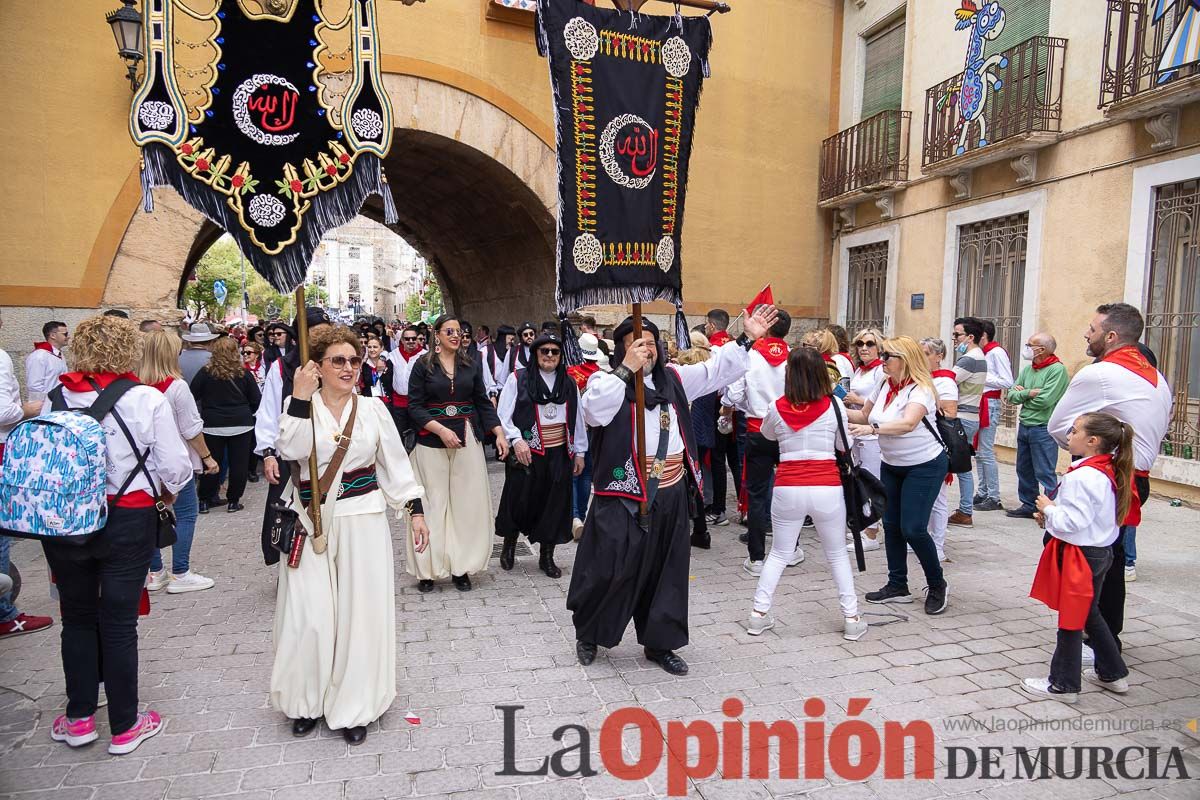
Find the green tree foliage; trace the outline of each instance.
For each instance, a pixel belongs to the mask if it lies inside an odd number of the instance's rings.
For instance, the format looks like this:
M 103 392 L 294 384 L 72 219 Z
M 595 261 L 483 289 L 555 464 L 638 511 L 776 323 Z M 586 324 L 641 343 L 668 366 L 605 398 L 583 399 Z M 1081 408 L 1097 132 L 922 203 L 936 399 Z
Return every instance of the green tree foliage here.
M 405 319 L 411 322 L 417 322 L 422 320 L 431 321 L 444 312 L 444 304 L 440 284 L 435 280 L 430 280 L 427 286 L 418 294 L 410 295 L 405 306 Z M 421 304 L 422 297 L 426 300 L 426 305 Z
M 218 240 L 199 260 L 194 278 L 185 289 L 184 300 L 187 309 L 199 316 L 222 322 L 227 315 L 241 308 L 242 265 L 240 253 L 235 243 L 226 236 Z M 249 295 L 248 312 L 263 321 L 269 317 L 267 310 L 271 305 L 281 310 L 280 316 L 289 320 L 294 314 L 294 295 L 284 296 L 274 290 L 248 263 L 246 269 L 246 288 Z M 324 305 L 328 300 L 328 292 L 322 288 L 309 285 L 306 289 L 306 304 L 311 305 Z M 218 303 L 213 291 L 216 280 L 225 281 L 227 293 L 224 305 Z

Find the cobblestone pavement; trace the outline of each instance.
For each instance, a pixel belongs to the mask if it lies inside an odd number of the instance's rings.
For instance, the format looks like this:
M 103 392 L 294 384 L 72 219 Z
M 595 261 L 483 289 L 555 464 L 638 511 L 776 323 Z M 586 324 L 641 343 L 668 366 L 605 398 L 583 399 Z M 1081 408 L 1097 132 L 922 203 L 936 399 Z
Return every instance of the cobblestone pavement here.
M 883 721 L 929 720 L 937 737 L 933 780 L 884 780 L 882 767 L 864 782 L 850 782 L 827 769 L 824 777 L 779 781 L 774 753 L 769 780 L 726 779 L 744 759 L 721 760 L 722 773 L 686 784 L 687 795 L 706 799 L 803 796 L 841 800 L 957 797 L 1086 800 L 1120 795 L 1138 800 L 1196 800 L 1200 782 L 1136 777 L 1146 758 L 1126 771 L 1091 780 L 1025 780 L 1015 778 L 1013 747 L 1079 745 L 1179 747 L 1187 774 L 1200 775 L 1194 719 L 1200 715 L 1200 611 L 1194 595 L 1200 564 L 1200 512 L 1152 499 L 1139 538 L 1139 581 L 1130 585 L 1125 639 L 1132 689 L 1123 696 L 1088 687 L 1075 706 L 1032 701 L 1015 689 L 1022 677 L 1046 675 L 1054 638 L 1053 614 L 1027 597 L 1042 540 L 1033 523 L 980 512 L 974 529 L 950 528 L 950 609 L 944 617 L 927 618 L 918 605 L 897 607 L 909 619 L 874 629 L 857 644 L 842 640 L 836 594 L 811 528 L 801 538 L 810 558 L 786 573 L 777 596 L 778 628 L 755 640 L 742 631 L 755 581 L 742 573 L 738 525 L 713 529 L 714 549 L 692 552 L 690 675 L 675 679 L 644 661 L 631 631 L 623 644 L 585 670 L 574 661 L 571 621 L 564 605 L 575 547 L 562 547 L 563 579 L 553 582 L 536 570 L 536 557 L 525 555 L 509 574 L 493 564 L 468 595 L 444 585 L 421 596 L 398 562 L 398 699 L 361 746 L 352 748 L 328 729 L 297 741 L 282 716 L 267 706 L 275 575 L 261 565 L 257 534 L 265 484 L 259 483 L 238 516 L 219 510 L 201 518 L 192 563 L 219 582 L 210 592 L 155 596 L 152 615 L 141 622 L 141 698 L 167 719 L 166 731 L 127 757 L 106 755 L 107 721 L 100 713 L 101 742 L 76 751 L 49 741 L 49 724 L 65 705 L 57 629 L 0 643 L 0 796 L 32 800 L 123 800 L 232 797 L 295 800 L 323 798 L 450 797 L 456 800 L 515 800 L 665 796 L 668 770 L 661 765 L 645 779 L 622 781 L 604 770 L 599 757 L 601 721 L 615 709 L 639 705 L 663 720 L 728 722 L 721 705 L 730 696 L 744 701 L 743 721 L 824 720 L 828 737 L 847 716 L 852 697 L 870 698 L 857 717 L 882 729 Z M 523 705 L 514 722 L 514 754 L 522 771 L 578 738 L 570 732 L 559 745 L 550 734 L 568 722 L 588 726 L 595 777 L 502 776 L 504 723 L 497 705 Z M 947 779 L 947 747 L 1006 747 L 1002 777 Z M 42 578 L 46 570 L 37 545 L 19 540 L 12 554 L 26 576 L 22 610 L 58 616 Z M 868 574 L 856 576 L 859 595 L 884 583 L 883 552 L 868 553 Z M 804 700 L 816 697 L 826 702 L 824 717 L 807 715 Z M 630 763 L 639 751 L 632 730 L 624 736 Z M 404 719 L 409 709 L 421 719 L 415 726 Z M 1016 485 L 1009 467 L 1002 483 Z

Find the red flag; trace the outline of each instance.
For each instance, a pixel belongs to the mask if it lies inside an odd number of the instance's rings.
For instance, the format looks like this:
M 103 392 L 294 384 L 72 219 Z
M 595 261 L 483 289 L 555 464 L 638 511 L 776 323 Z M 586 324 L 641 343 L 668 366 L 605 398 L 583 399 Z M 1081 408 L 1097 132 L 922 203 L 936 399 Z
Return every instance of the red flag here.
M 774 305 L 773 292 L 770 284 L 767 284 L 750 302 L 746 308 L 746 312 L 747 316 L 752 315 L 755 309 L 760 305 Z

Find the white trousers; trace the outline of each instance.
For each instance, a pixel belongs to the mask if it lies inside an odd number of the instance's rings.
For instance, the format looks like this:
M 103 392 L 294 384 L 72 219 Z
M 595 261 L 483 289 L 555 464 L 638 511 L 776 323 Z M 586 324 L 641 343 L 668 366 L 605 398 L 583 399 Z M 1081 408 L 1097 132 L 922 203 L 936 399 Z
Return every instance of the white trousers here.
M 424 487 L 423 509 L 429 532 L 429 543 L 424 553 L 415 553 L 411 536 L 406 537 L 406 571 L 419 579 L 443 579 L 455 575 L 470 575 L 486 571 L 492 550 L 495 520 L 483 447 L 474 437 L 468 424 L 465 447 L 454 450 L 418 445 L 409 457 L 418 482 Z
M 385 511 L 336 517 L 329 533 L 327 551 L 318 555 L 307 542 L 298 568 L 292 569 L 281 558 L 273 639 L 276 650 L 270 684 L 271 705 L 290 718 L 325 718 L 331 730 L 365 725 L 381 717 L 396 697 L 395 596 L 391 532 Z
M 856 463 L 879 480 L 881 473 L 881 453 L 878 438 L 871 439 L 856 439 L 853 448 L 853 452 Z M 865 530 L 877 533 L 880 525 L 876 524 Z
M 772 549 L 767 555 L 754 596 L 754 610 L 764 613 L 771 608 L 773 596 L 787 563 L 795 551 L 805 516 L 811 516 L 834 579 L 844 617 L 850 618 L 858 615 L 857 599 L 845 540 L 846 520 L 844 497 L 840 486 L 807 486 L 803 487 L 775 487 L 772 499 L 771 513 L 774 535 Z
M 944 559 L 944 549 L 948 523 L 949 511 L 948 494 L 949 484 L 943 483 L 941 487 L 932 509 L 929 522 L 929 533 L 935 545 L 939 560 Z

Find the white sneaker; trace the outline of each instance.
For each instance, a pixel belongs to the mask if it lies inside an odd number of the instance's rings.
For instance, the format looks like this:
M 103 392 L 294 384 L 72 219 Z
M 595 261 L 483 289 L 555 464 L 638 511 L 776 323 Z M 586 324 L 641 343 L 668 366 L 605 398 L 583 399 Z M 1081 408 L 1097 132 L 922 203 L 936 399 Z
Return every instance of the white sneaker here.
M 881 544 L 878 538 L 872 539 L 866 536 L 862 536 L 862 548 L 864 552 L 874 551 L 881 548 Z M 854 542 L 850 541 L 847 546 L 847 551 L 851 552 L 855 551 Z
M 772 614 L 768 612 L 765 614 L 751 613 L 746 625 L 747 633 L 754 636 L 760 635 L 775 626 L 775 621 Z
M 1094 652 L 1089 645 L 1083 644 L 1082 649 L 1081 664 L 1084 666 L 1089 666 L 1094 665 Z
M 168 594 L 183 593 L 206 590 L 214 586 L 214 580 L 189 570 L 189 571 L 181 575 L 174 575 L 166 590 Z
M 944 551 L 938 551 L 937 554 L 939 562 L 948 562 L 951 560 L 947 556 Z
M 758 561 L 752 561 L 748 556 L 744 561 L 742 567 L 744 572 L 753 577 L 757 577 L 761 576 L 764 562 L 760 560 Z
M 796 566 L 804 562 L 805 558 L 805 555 L 801 547 L 798 545 L 792 556 L 787 562 L 787 566 Z
M 1129 692 L 1129 685 L 1126 678 L 1122 678 L 1109 682 L 1103 681 L 1093 669 L 1088 669 L 1083 671 L 1082 675 L 1083 679 L 1108 691 L 1119 694 L 1123 694 Z
M 171 580 L 171 574 L 165 566 L 163 569 L 157 572 L 153 571 L 149 572 L 146 580 L 145 587 L 148 591 L 153 592 L 158 591 L 168 586 Z
M 849 641 L 857 641 L 863 637 L 868 631 L 868 623 L 862 620 L 860 616 L 853 618 L 845 618 L 844 623 L 844 631 L 843 638 Z
M 1135 565 L 1129 565 L 1124 568 L 1124 578 L 1127 583 L 1137 581 L 1137 573 Z
M 572 536 L 575 541 L 579 541 L 582 535 L 584 527 L 584 522 L 576 517 L 572 523 Z
M 1048 679 L 1042 678 L 1025 678 L 1019 688 L 1032 697 L 1039 699 L 1052 699 L 1071 704 L 1077 703 L 1078 699 L 1078 693 L 1059 693 L 1050 691 L 1050 683 Z

